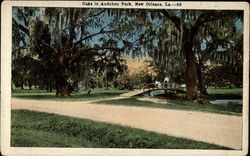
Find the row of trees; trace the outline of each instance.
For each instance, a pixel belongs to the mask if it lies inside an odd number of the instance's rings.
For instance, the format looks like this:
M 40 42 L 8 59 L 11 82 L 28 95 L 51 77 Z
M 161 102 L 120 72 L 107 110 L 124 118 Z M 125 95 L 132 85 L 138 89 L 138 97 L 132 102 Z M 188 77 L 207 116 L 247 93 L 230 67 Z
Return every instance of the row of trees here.
M 243 41 L 242 38 L 242 29 L 239 25 L 242 21 L 242 12 L 238 11 L 204 11 L 182 10 L 174 11 L 162 10 L 161 13 L 167 20 L 163 20 L 160 24 L 165 28 L 159 30 L 157 26 L 156 31 L 155 29 L 157 35 L 151 37 L 157 37 L 159 43 L 153 49 L 151 48 L 151 56 L 153 59 L 152 65 L 158 70 L 159 75 L 167 73 L 170 77 L 174 77 L 183 75 L 180 68 L 185 67 L 185 81 L 187 88 L 187 99 L 192 100 L 197 98 L 197 92 L 199 88 L 202 97 L 207 97 L 207 93 L 204 81 L 204 72 L 212 67 L 205 64 L 210 60 L 214 65 L 231 66 L 242 66 L 242 58 L 243 54 L 242 45 Z
M 29 65 L 33 74 L 38 76 L 39 84 L 48 88 L 52 88 L 55 87 L 57 91 L 57 96 L 69 96 L 72 91 L 79 82 L 84 80 L 87 85 L 92 73 L 106 73 L 106 80 L 116 76 L 116 74 L 125 70 L 124 61 L 120 56 L 122 51 L 126 51 L 126 48 L 130 46 L 124 44 L 128 43 L 122 38 L 128 38 L 131 33 L 127 33 L 122 36 L 119 36 L 125 31 L 130 29 L 133 34 L 132 25 L 130 27 L 130 21 L 124 21 L 128 23 L 116 23 L 113 16 L 108 16 L 106 9 L 78 9 L 56 8 L 15 8 L 14 11 L 16 16 L 13 17 L 13 36 L 16 40 L 13 44 L 13 57 L 13 62 L 22 62 Z M 19 72 L 18 67 L 22 68 L 22 63 L 13 64 L 13 82 L 18 82 L 14 80 L 20 76 L 15 77 L 15 73 L 19 73 L 19 75 L 27 75 L 27 69 L 22 69 L 26 72 L 24 73 Z M 37 56 L 37 63 L 39 67 L 32 69 L 35 66 L 30 63 L 22 61 L 22 57 L 33 59 Z M 25 56 L 20 56 L 19 52 L 25 48 L 29 53 Z M 122 40 L 124 42 L 118 45 L 118 40 Z M 108 23 L 104 22 L 106 18 L 110 20 Z M 93 44 L 93 39 L 98 40 Z M 100 36 L 102 37 L 95 38 L 95 36 Z M 27 80 L 24 76 L 22 78 Z
M 54 87 L 57 91 L 57 96 L 69 96 L 71 92 L 78 86 L 79 82 L 84 82 L 87 87 L 92 77 L 100 77 L 104 78 L 108 87 L 108 82 L 116 79 L 127 70 L 126 61 L 121 57 L 127 53 L 135 57 L 146 55 L 152 58 L 150 65 L 157 74 L 160 80 L 167 76 L 169 76 L 180 83 L 185 81 L 187 89 L 187 100 L 194 100 L 198 98 L 198 88 L 203 96 L 207 95 L 204 79 L 204 74 L 211 75 L 212 71 L 211 66 L 207 66 L 206 62 L 210 61 L 216 66 L 220 65 L 223 67 L 227 66 L 234 70 L 240 71 L 237 67 L 242 66 L 243 45 L 241 22 L 242 24 L 242 11 L 186 10 L 149 10 L 127 9 L 90 9 L 68 8 L 35 8 L 15 7 L 13 11 L 13 80 L 14 84 L 18 86 L 27 85 L 31 86 L 32 82 L 36 85 L 45 87 L 50 90 Z M 21 51 L 26 48 L 27 54 L 23 55 Z

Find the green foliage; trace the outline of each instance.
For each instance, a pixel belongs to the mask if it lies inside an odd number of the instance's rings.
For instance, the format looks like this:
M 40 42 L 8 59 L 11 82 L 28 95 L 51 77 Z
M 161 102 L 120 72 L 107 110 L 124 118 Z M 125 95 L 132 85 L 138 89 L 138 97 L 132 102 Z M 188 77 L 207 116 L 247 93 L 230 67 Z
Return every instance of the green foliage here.
M 28 55 L 24 55 L 17 58 L 14 58 L 12 65 L 12 83 L 17 87 L 22 87 L 22 89 L 24 85 L 27 86 L 31 87 L 30 88 L 34 85 L 37 85 L 38 83 L 39 78 L 37 74 L 37 69 L 39 65 L 39 62 Z M 19 52 L 20 54 L 20 51 Z
M 202 142 L 169 136 L 147 131 L 126 127 L 110 124 L 68 117 L 51 114 L 20 110 L 12 111 L 11 138 L 11 146 L 20 147 L 81 147 L 104 148 L 141 148 L 172 149 L 226 149 L 228 148 Z
M 196 93 L 190 93 L 196 91 L 196 81 L 197 77 L 194 73 L 196 68 L 194 64 L 198 61 L 204 74 L 203 64 L 209 60 L 217 64 L 222 64 L 223 61 L 236 66 L 241 65 L 242 67 L 243 51 L 242 25 L 237 24 L 242 22 L 242 11 L 210 10 L 151 10 L 129 9 L 65 8 L 41 8 L 13 7 L 13 55 L 19 48 L 26 48 L 31 55 L 31 58 L 37 58 L 38 66 L 36 73 L 36 83 L 29 79 L 27 84 L 24 76 L 32 69 L 33 65 L 21 74 L 18 65 L 13 66 L 13 81 L 17 86 L 28 85 L 37 85 L 42 89 L 51 90 L 56 88 L 58 96 L 68 96 L 73 92 L 77 92 L 80 85 L 88 89 L 104 86 L 108 89 L 112 83 L 122 89 L 126 88 L 130 89 L 137 88 L 144 82 L 152 82 L 152 76 L 145 76 L 145 73 L 138 73 L 130 78 L 125 74 L 120 76 L 123 72 L 127 70 L 126 61 L 121 57 L 125 54 L 130 54 L 133 58 L 139 56 L 148 56 L 152 58 L 150 65 L 156 74 L 155 80 L 163 81 L 165 77 L 170 77 L 170 81 L 180 83 L 189 82 L 187 86 L 187 93 L 192 98 L 197 98 Z M 17 55 L 17 59 L 22 56 Z M 113 80 L 121 79 L 117 81 Z
M 133 80 L 131 76 L 130 76 L 128 72 L 125 72 L 117 78 L 113 83 L 114 87 L 115 87 L 122 90 L 125 89 L 127 89 L 132 90 L 133 88 Z
M 31 54 L 36 56 L 39 63 L 39 64 L 36 70 L 37 78 L 38 76 L 39 81 L 38 85 L 40 89 L 44 89 L 52 91 L 52 89 L 55 89 L 55 77 L 54 73 L 56 73 L 56 53 L 51 47 L 47 46 L 50 45 L 52 40 L 51 32 L 50 32 L 48 24 L 45 24 L 41 21 L 37 19 L 36 20 L 33 28 L 30 28 L 30 31 L 34 30 L 33 31 L 31 35 L 30 43 L 31 47 L 30 46 L 29 51 Z
M 197 98 L 197 88 L 203 88 L 202 92 L 206 93 L 202 78 L 204 73 L 198 72 L 199 71 L 204 71 L 203 66 L 208 60 L 214 63 L 231 63 L 236 64 L 242 62 L 242 26 L 238 25 L 238 29 L 236 25 L 242 21 L 242 11 L 237 11 L 233 12 L 219 10 L 215 11 L 207 10 L 162 10 L 160 16 L 166 20 L 160 20 L 155 23 L 156 27 L 148 26 L 150 30 L 149 30 L 143 35 L 152 39 L 147 42 L 147 50 L 149 51 L 149 55 L 152 59 L 150 65 L 157 74 L 159 80 L 163 81 L 166 76 L 170 77 L 170 80 L 176 82 L 181 83 L 185 82 L 184 79 L 186 79 L 187 93 L 187 98 L 193 99 Z M 199 66 L 195 67 L 196 60 L 199 64 Z M 195 68 L 197 68 L 197 75 L 193 73 L 196 72 Z M 199 83 L 195 82 L 199 78 Z
M 125 72 L 121 75 L 113 82 L 114 86 L 115 87 L 119 89 L 127 89 L 131 90 L 136 89 L 140 89 L 144 87 L 145 85 L 153 82 L 154 77 L 148 68 L 144 68 L 134 73 Z
M 232 88 L 233 85 L 237 87 L 242 87 L 243 81 L 243 65 L 236 66 L 234 65 L 224 65 L 220 66 L 215 66 L 214 68 L 210 69 L 206 76 L 206 77 L 207 84 L 212 84 L 221 88 L 222 87 L 229 86 L 227 87 Z
M 105 84 L 116 78 L 120 73 L 126 70 L 125 60 L 121 58 L 121 54 L 134 48 L 132 43 L 133 39 L 131 39 L 135 30 L 131 24 L 131 19 L 127 19 L 125 22 L 121 22 L 114 21 L 114 17 L 117 12 L 113 12 L 114 16 L 107 16 L 108 9 L 101 9 L 87 8 L 83 9 L 77 8 L 36 8 L 32 9 L 21 7 L 13 7 L 13 23 L 15 23 L 13 31 L 16 35 L 25 34 L 26 49 L 28 49 L 28 53 L 39 60 L 39 65 L 38 72 L 39 82 L 38 84 L 40 88 L 44 89 L 48 88 L 49 90 L 56 89 L 58 96 L 69 96 L 73 91 L 78 91 L 79 83 L 81 83 L 87 88 L 91 88 L 98 87 L 95 81 L 95 77 L 100 77 L 103 73 L 105 76 Z M 17 40 L 13 40 L 13 44 L 18 48 L 23 41 L 20 36 Z M 122 45 L 118 43 L 119 40 L 124 41 Z

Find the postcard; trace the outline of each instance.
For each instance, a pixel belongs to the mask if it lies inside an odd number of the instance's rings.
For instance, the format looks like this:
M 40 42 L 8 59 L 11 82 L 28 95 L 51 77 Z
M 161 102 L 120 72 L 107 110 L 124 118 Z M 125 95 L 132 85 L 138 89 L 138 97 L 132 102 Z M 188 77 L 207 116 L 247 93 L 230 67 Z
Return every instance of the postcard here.
M 249 4 L 245 2 L 209 2 L 151 1 L 4 1 L 1 6 L 1 154 L 6 155 L 155 155 L 247 155 L 248 151 L 249 99 Z

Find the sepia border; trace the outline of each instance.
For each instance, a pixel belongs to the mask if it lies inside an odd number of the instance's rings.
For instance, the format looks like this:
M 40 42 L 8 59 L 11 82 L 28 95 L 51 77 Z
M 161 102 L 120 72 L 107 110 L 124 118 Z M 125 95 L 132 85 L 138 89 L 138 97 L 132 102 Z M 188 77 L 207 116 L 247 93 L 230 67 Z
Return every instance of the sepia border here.
M 122 1 L 115 1 L 121 5 L 117 6 L 107 6 L 83 5 L 83 3 L 88 1 L 71 1 L 70 2 L 64 1 L 4 1 L 1 6 L 1 78 L 1 153 L 4 155 L 89 155 L 145 155 L 143 156 L 155 155 L 159 156 L 164 155 L 247 155 L 248 151 L 248 142 L 249 122 L 248 118 L 249 114 L 249 4 L 246 2 L 180 2 L 182 6 L 145 6 L 141 7 L 121 6 Z M 187 150 L 153 149 L 126 149 L 94 148 L 36 148 L 10 147 L 10 139 L 11 99 L 11 60 L 12 16 L 12 6 L 43 7 L 66 7 L 89 8 L 130 8 L 153 9 L 180 9 L 219 10 L 244 10 L 244 30 L 243 34 L 244 40 L 244 56 L 243 60 L 244 64 L 243 91 L 243 111 L 242 115 L 243 119 L 243 137 L 242 150 Z M 177 1 L 169 1 L 168 3 L 172 4 L 177 3 Z M 143 3 L 147 3 L 147 1 L 137 1 Z M 165 2 L 160 1 L 158 2 L 164 4 Z M 134 1 L 125 1 L 133 3 Z M 95 1 L 89 1 L 93 3 Z

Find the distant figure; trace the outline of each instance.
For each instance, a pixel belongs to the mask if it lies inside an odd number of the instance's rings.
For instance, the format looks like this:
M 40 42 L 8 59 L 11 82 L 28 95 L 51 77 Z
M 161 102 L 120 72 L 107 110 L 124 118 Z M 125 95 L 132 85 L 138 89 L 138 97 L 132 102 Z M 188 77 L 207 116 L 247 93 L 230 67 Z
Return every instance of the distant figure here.
M 186 84 L 182 84 L 181 87 L 184 88 L 186 87 Z
M 165 77 L 164 82 L 164 87 L 167 88 L 168 86 L 169 81 L 169 77 Z
M 164 82 L 164 83 L 168 83 L 169 81 L 169 77 L 165 77 Z
M 161 83 L 160 82 L 156 80 L 155 83 L 156 88 L 160 88 L 161 87 Z

